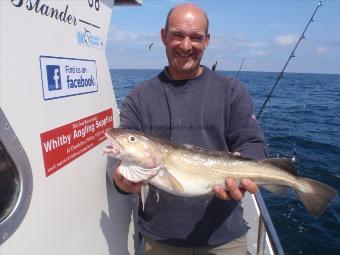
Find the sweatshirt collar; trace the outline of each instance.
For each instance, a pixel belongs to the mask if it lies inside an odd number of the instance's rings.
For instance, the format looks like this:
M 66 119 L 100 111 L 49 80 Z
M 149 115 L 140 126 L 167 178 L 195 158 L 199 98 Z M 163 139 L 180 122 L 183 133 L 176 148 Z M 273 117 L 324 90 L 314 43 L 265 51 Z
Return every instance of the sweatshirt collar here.
M 203 69 L 202 73 L 198 76 L 194 78 L 190 79 L 180 80 L 174 80 L 170 75 L 168 71 L 168 66 L 165 66 L 163 72 L 162 72 L 166 81 L 170 83 L 174 86 L 184 86 L 188 85 L 193 84 L 202 79 L 205 77 L 208 70 L 208 68 L 202 65 Z

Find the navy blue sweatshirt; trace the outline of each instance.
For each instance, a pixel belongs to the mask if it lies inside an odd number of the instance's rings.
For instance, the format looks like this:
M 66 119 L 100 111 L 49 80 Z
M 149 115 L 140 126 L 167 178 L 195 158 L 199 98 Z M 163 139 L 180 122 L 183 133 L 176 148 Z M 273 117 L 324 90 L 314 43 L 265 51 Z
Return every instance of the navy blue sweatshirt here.
M 141 84 L 131 91 L 127 97 L 121 109 L 121 127 L 132 129 L 148 133 L 179 143 L 189 144 L 211 150 L 240 152 L 243 157 L 257 159 L 265 158 L 266 147 L 262 133 L 254 116 L 251 96 L 241 83 L 237 80 L 223 76 L 204 67 L 204 71 L 199 77 L 189 80 L 172 80 L 166 71 L 161 72 L 158 76 Z M 140 206 L 138 228 L 141 234 L 162 242 L 176 246 L 194 246 L 219 245 L 228 242 L 245 234 L 248 228 L 243 219 L 243 211 L 239 201 L 225 201 L 213 196 L 206 196 L 191 198 L 175 196 L 151 186 L 148 198 L 146 202 L 144 212 Z

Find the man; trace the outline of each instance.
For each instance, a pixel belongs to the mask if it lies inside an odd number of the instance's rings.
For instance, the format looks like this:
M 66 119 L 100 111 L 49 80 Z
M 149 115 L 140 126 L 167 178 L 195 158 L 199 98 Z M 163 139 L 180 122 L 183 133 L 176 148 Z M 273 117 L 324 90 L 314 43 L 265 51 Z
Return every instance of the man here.
M 212 67 L 212 71 L 215 71 L 218 63 L 216 60 Z
M 261 159 L 265 157 L 266 148 L 262 133 L 253 114 L 252 101 L 248 92 L 238 81 L 215 73 L 200 64 L 204 52 L 208 45 L 210 38 L 208 31 L 208 17 L 198 6 L 186 3 L 171 9 L 168 15 L 165 28 L 161 30 L 161 37 L 165 47 L 169 65 L 156 77 L 143 83 L 132 91 L 127 97 L 121 109 L 121 127 L 132 129 L 152 134 L 179 143 L 185 143 L 212 150 L 229 151 L 247 158 Z M 221 186 L 215 186 L 213 190 L 217 196 L 209 196 L 193 198 L 186 198 L 172 195 L 151 186 L 144 210 L 140 206 L 138 229 L 145 241 L 145 255 L 190 254 L 246 254 L 246 233 L 248 229 L 243 219 L 240 201 L 243 197 L 245 190 L 254 193 L 258 191 L 257 185 L 250 180 L 243 179 L 238 187 L 233 179 L 227 178 L 226 183 L 226 190 Z M 135 193 L 141 190 L 141 183 L 132 183 L 122 177 L 118 167 L 113 176 L 114 182 L 118 190 L 123 193 Z

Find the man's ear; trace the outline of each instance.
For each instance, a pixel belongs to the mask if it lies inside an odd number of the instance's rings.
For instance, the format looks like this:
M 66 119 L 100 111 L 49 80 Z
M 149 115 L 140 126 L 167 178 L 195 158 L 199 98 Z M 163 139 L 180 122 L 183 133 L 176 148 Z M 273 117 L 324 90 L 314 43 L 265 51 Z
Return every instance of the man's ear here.
M 210 34 L 208 33 L 205 38 L 204 46 L 204 50 L 205 49 L 208 47 L 210 39 Z
M 167 32 L 163 27 L 161 30 L 161 38 L 163 42 L 163 44 L 165 44 L 167 33 Z

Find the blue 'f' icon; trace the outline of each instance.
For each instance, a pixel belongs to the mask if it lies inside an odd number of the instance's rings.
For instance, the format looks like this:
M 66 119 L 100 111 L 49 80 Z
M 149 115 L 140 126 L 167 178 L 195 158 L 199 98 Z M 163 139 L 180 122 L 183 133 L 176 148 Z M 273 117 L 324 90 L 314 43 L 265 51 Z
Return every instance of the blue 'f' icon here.
M 46 65 L 47 78 L 48 84 L 48 89 L 49 91 L 54 90 L 58 90 L 62 89 L 61 85 L 61 81 L 60 66 L 58 65 Z

